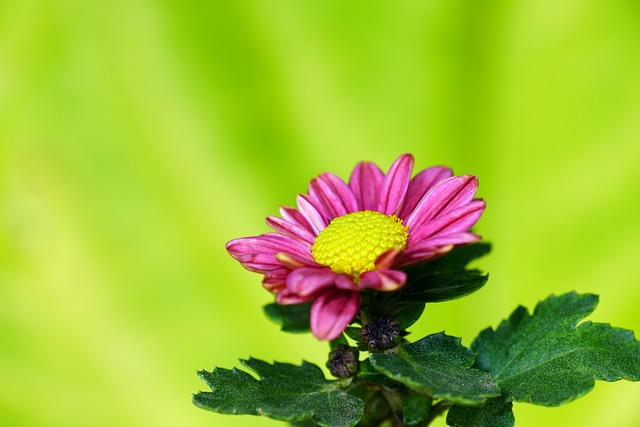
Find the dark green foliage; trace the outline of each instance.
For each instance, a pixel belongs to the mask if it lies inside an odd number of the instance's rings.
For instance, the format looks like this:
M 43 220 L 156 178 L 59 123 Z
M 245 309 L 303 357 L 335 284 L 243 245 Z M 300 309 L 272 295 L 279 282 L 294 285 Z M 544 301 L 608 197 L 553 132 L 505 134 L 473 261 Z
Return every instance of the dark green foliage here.
M 370 359 L 373 367 L 388 377 L 404 384 L 414 390 L 436 398 L 442 398 L 454 402 L 466 404 L 482 404 L 487 398 L 499 395 L 499 389 L 488 373 L 470 367 L 474 362 L 475 356 L 471 351 L 460 344 L 461 339 L 438 333 L 411 344 L 401 344 L 394 352 L 371 354 Z
M 386 376 L 377 371 L 371 364 L 370 358 L 368 358 L 360 362 L 360 368 L 357 374 L 357 378 L 359 381 L 363 381 L 369 384 L 374 384 L 383 386 L 387 389 L 392 390 L 400 388 L 400 383 L 394 381 Z
M 212 372 L 200 371 L 199 375 L 211 388 L 212 392 L 199 392 L 192 398 L 195 404 L 205 409 L 228 414 L 262 415 L 299 426 L 353 427 L 378 427 L 382 425 L 427 425 L 448 410 L 447 424 L 453 427 L 514 427 L 515 421 L 512 406 L 513 401 L 555 406 L 571 401 L 591 390 L 595 381 L 640 380 L 640 344 L 631 331 L 583 320 L 597 307 L 597 296 L 572 293 L 551 297 L 539 303 L 532 315 L 521 306 L 495 330 L 487 328 L 475 339 L 470 350 L 461 345 L 460 339 L 440 333 L 431 335 L 413 343 L 406 342 L 407 329 L 420 317 L 427 303 L 444 301 L 465 296 L 481 288 L 487 282 L 487 275 L 466 268 L 471 261 L 489 252 L 491 246 L 483 242 L 456 248 L 441 258 L 407 268 L 407 285 L 395 292 L 362 291 L 361 310 L 344 333 L 330 343 L 328 366 L 332 374 L 343 379 L 335 381 L 326 380 L 318 366 L 303 362 L 301 366 L 279 363 L 271 364 L 255 359 L 242 361 L 259 379 L 241 370 L 216 369 Z M 309 332 L 310 303 L 284 306 L 273 303 L 264 307 L 265 314 L 287 332 Z M 360 361 L 357 349 L 351 345 L 372 354 Z
M 515 418 L 512 411 L 512 403 L 507 401 L 502 397 L 488 399 L 483 406 L 474 407 L 457 405 L 452 406 L 447 415 L 447 424 L 454 427 L 511 427 L 515 425 Z
M 282 331 L 294 333 L 304 333 L 310 331 L 310 313 L 311 303 L 288 305 L 280 305 L 276 303 L 271 303 L 263 307 L 263 309 L 268 318 L 280 326 Z
M 462 297 L 470 294 L 478 290 L 484 286 L 488 279 L 488 275 L 484 274 L 477 270 L 460 270 L 460 271 L 441 273 L 428 276 L 423 276 L 420 281 L 413 281 L 398 291 L 399 297 L 406 301 L 432 302 L 442 302 Z
M 469 245 L 456 247 L 450 252 L 442 257 L 406 268 L 405 270 L 408 276 L 407 284 L 399 293 L 403 294 L 408 301 L 439 302 L 457 298 L 467 295 L 481 288 L 487 282 L 487 276 L 482 274 L 477 270 L 466 270 L 467 265 L 472 261 L 490 252 L 491 244 L 479 242 Z
M 288 421 L 298 421 L 311 420 L 321 426 L 332 427 L 354 426 L 362 417 L 365 403 L 360 399 L 346 393 L 338 381 L 328 381 L 317 366 L 304 362 L 299 366 L 281 363 L 271 364 L 253 358 L 240 362 L 260 377 L 259 381 L 247 373 L 237 369 L 228 370 L 217 368 L 212 372 L 200 371 L 199 375 L 213 392 L 199 392 L 193 396 L 194 403 L 199 407 L 221 413 L 232 414 L 264 415 L 271 418 Z
M 379 311 L 380 315 L 394 319 L 397 325 L 403 330 L 414 324 L 421 316 L 425 308 L 425 303 L 421 302 L 412 302 L 401 300 L 393 301 L 392 299 L 387 302 L 383 302 L 380 306 L 384 308 Z
M 401 329 L 405 329 L 414 324 L 421 316 L 426 303 L 441 302 L 462 297 L 481 289 L 488 280 L 488 276 L 477 270 L 467 270 L 466 266 L 472 261 L 488 253 L 492 246 L 487 243 L 479 242 L 469 245 L 456 247 L 450 252 L 440 258 L 405 268 L 408 277 L 407 282 L 399 291 L 391 293 L 374 293 L 375 297 L 366 300 L 369 304 L 370 316 L 386 316 L 394 319 Z
M 431 408 L 432 398 L 414 392 L 409 395 L 403 406 L 403 419 L 406 424 L 411 425 L 416 425 L 423 421 L 429 414 Z
M 528 402 L 542 405 L 557 406 L 583 395 L 593 388 L 595 379 L 610 381 L 625 379 L 635 381 L 640 380 L 640 342 L 636 341 L 631 331 L 612 327 L 607 324 L 586 322 L 575 326 L 596 308 L 598 298 L 594 295 L 579 295 L 574 292 L 556 297 L 552 296 L 538 304 L 532 316 L 523 306 L 516 309 L 509 319 L 502 322 L 496 330 L 486 329 L 473 342 L 472 349 L 478 353 L 476 367 L 491 373 L 499 385 L 506 400 Z

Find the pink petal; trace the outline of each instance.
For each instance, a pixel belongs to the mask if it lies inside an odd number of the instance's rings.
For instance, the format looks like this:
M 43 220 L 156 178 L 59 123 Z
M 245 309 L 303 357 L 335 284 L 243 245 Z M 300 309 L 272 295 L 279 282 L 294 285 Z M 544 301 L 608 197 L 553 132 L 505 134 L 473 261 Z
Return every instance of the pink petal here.
M 421 243 L 415 247 L 419 247 L 421 245 L 429 245 L 437 247 L 445 246 L 450 245 L 462 245 L 471 243 L 479 240 L 482 238 L 480 236 L 470 232 L 456 232 L 458 233 L 444 234 L 439 234 L 435 236 L 425 239 Z M 411 251 L 413 247 L 407 248 L 407 252 Z
M 268 253 L 246 253 L 248 254 L 243 254 L 236 258 L 244 267 L 252 271 L 259 270 L 271 270 L 282 267 L 282 266 L 276 259 L 274 254 Z
M 337 274 L 335 284 L 336 288 L 346 290 L 359 291 L 359 285 L 354 282 L 354 277 L 348 274 L 343 273 Z
M 287 252 L 308 259 L 312 259 L 308 244 L 304 243 L 297 239 L 293 239 L 289 237 L 276 233 L 266 233 L 259 236 L 255 236 L 236 239 L 229 241 L 226 245 L 226 249 L 233 258 L 238 260 L 242 255 L 262 253 L 273 254 L 280 252 Z
M 307 258 L 303 258 L 284 252 L 280 252 L 275 255 L 275 257 L 280 263 L 283 266 L 290 270 L 294 270 L 298 268 L 307 267 L 320 267 L 320 265 L 314 261 Z
M 398 268 L 429 260 L 437 258 L 447 253 L 453 249 L 455 245 L 451 244 L 444 246 L 435 246 L 428 244 L 421 244 L 411 248 L 411 251 L 407 250 L 396 267 Z
M 442 181 L 426 193 L 406 220 L 405 224 L 408 228 L 410 234 L 418 226 L 427 221 L 434 218 L 445 209 L 454 209 L 471 201 L 474 196 L 478 186 L 478 181 L 476 177 L 471 175 L 464 175 L 450 178 Z
M 280 207 L 280 213 L 283 218 L 288 221 L 299 225 L 304 228 L 309 232 L 313 233 L 313 228 L 307 219 L 297 210 L 291 207 L 285 206 Z
M 390 268 L 401 255 L 402 255 L 403 251 L 402 249 L 392 248 L 379 255 L 375 262 L 376 269 L 386 269 Z
M 453 175 L 453 171 L 449 168 L 442 166 L 435 166 L 422 171 L 412 178 L 409 184 L 406 194 L 399 216 L 401 218 L 406 218 L 411 214 L 422 197 L 433 187 L 442 180 L 449 178 Z
M 286 279 L 290 272 L 291 271 L 285 268 L 280 268 L 275 270 L 265 273 L 262 283 L 264 288 L 268 290 L 269 292 L 276 293 L 284 289 L 286 285 Z
M 373 288 L 382 291 L 393 291 L 398 289 L 406 283 L 407 277 L 406 273 L 397 270 L 382 269 L 378 270 L 374 270 L 363 273 L 360 277 L 360 286 L 363 288 Z
M 332 202 L 338 209 L 336 212 L 336 216 L 341 216 L 358 210 L 358 205 L 353 192 L 340 178 L 333 174 L 327 173 L 323 173 L 317 179 L 316 177 L 317 182 L 323 190 L 321 194 Z
M 287 236 L 304 240 L 305 241 L 312 245 L 315 239 L 315 236 L 305 228 L 296 223 L 290 222 L 275 216 L 271 216 L 266 219 L 267 226 L 268 225 L 275 230 Z
M 311 300 L 311 297 L 301 297 L 297 295 L 289 293 L 285 288 L 282 292 L 278 293 L 276 297 L 276 301 L 278 304 L 285 305 L 299 304 L 307 302 Z
M 360 297 L 358 292 L 343 290 L 332 289 L 325 292 L 315 299 L 311 307 L 310 318 L 311 330 L 316 337 L 321 340 L 334 340 L 339 336 L 353 319 L 359 310 L 360 306 Z
M 370 162 L 362 162 L 357 164 L 352 173 L 349 181 L 349 185 L 356 199 L 358 210 L 376 210 L 379 203 L 381 186 L 384 179 L 384 174 L 376 165 Z
M 297 199 L 297 203 L 301 214 L 307 219 L 313 230 L 316 235 L 326 227 L 328 223 L 325 219 L 323 214 L 303 195 L 298 195 Z
M 321 199 L 321 195 L 318 194 L 316 187 L 315 180 L 313 180 L 310 182 L 308 194 L 303 196 L 322 216 L 326 223 L 328 224 L 335 216 L 332 209 L 325 205 Z
M 355 200 L 351 191 L 347 186 L 348 193 L 341 194 L 339 190 L 335 186 L 335 180 L 341 181 L 339 178 L 334 176 L 335 179 L 333 183 L 329 177 L 332 174 L 324 174 L 312 180 L 310 184 L 310 195 L 314 196 L 322 205 L 331 218 L 342 216 L 350 212 L 344 203 L 343 196 L 347 199 L 351 197 L 352 201 L 347 201 L 346 204 L 355 205 Z M 342 183 L 345 188 L 346 184 Z
M 479 240 L 482 238 L 474 233 L 466 232 L 458 232 L 444 235 L 440 234 L 426 239 L 416 244 L 407 247 L 403 257 L 398 266 L 404 266 L 418 262 L 438 257 L 450 251 L 454 246 L 468 244 Z
M 309 297 L 315 295 L 321 289 L 333 285 L 336 279 L 336 274 L 327 267 L 313 268 L 306 267 L 294 270 L 288 276 L 286 284 L 287 291 L 292 294 L 295 294 L 301 297 Z
M 471 229 L 478 220 L 484 211 L 486 204 L 483 200 L 474 200 L 469 203 L 445 213 L 442 213 L 433 219 L 423 223 L 412 231 L 408 238 L 407 244 L 410 245 L 417 243 L 429 237 L 439 234 L 449 234 L 459 232 L 465 232 Z
M 392 165 L 388 173 L 385 177 L 382 185 L 381 194 L 378 211 L 384 214 L 389 215 L 397 213 L 405 196 L 410 180 L 414 159 L 411 154 L 404 154 L 397 159 Z

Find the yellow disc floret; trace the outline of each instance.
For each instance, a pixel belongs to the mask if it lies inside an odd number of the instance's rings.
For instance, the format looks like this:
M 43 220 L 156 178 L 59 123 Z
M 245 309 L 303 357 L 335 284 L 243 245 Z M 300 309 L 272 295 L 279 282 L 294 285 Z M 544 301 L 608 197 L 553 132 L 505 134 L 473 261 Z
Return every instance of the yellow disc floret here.
M 358 283 L 360 276 L 363 272 L 374 270 L 376 258 L 391 248 L 403 249 L 406 245 L 408 234 L 407 229 L 399 218 L 394 215 L 386 215 L 379 212 L 369 211 L 359 211 L 335 218 L 330 223 L 316 238 L 312 248 L 312 255 L 317 263 L 330 267 L 335 273 L 346 273 L 352 275 Z

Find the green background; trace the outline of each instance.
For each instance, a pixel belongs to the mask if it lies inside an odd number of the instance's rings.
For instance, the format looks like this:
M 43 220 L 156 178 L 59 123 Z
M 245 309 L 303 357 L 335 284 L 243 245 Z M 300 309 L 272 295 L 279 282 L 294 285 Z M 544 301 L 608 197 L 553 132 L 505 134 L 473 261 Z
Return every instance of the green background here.
M 69 1 L 0 0 L 0 423 L 4 426 L 274 426 L 280 423 L 253 417 L 222 416 L 195 408 L 189 395 L 206 387 L 195 376 L 196 369 L 237 366 L 236 359 L 249 357 L 298 363 L 303 358 L 322 365 L 328 347 L 308 335 L 286 335 L 263 317 L 261 306 L 271 301 L 257 275 L 244 270 L 223 250 L 226 240 L 268 231 L 262 219 L 295 200 L 315 174 L 329 170 L 346 179 L 357 161 L 374 160 L 385 170 L 401 152 L 414 153 L 417 170 L 436 164 L 450 165 L 459 174 L 478 174 L 488 207 L 476 230 L 494 244 L 494 253 L 477 264 L 492 274 L 487 287 L 467 298 L 428 307 L 412 336 L 441 331 L 463 337 L 466 345 L 482 328 L 496 325 L 520 303 L 530 307 L 548 295 L 573 290 L 601 294 L 601 304 L 592 319 L 640 331 L 638 258 L 640 245 L 640 3 L 633 1 L 544 0 L 532 2 L 488 1 L 265 1 L 191 2 L 137 0 Z M 640 383 L 598 384 L 594 392 L 566 407 L 546 408 L 517 404 L 515 410 L 518 426 L 640 426 Z

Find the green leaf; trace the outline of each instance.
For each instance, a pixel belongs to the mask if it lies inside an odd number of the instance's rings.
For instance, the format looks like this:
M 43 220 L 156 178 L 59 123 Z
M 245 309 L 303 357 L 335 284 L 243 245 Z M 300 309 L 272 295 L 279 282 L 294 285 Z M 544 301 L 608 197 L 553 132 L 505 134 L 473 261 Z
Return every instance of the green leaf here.
M 416 322 L 421 316 L 425 307 L 425 303 L 405 302 L 400 302 L 386 305 L 383 310 L 381 310 L 380 315 L 392 318 L 401 330 L 405 330 Z
M 404 384 L 411 389 L 428 395 L 434 398 L 446 399 L 456 403 L 469 404 L 479 404 L 484 402 L 487 398 L 496 396 L 500 393 L 498 387 L 488 373 L 470 367 L 474 363 L 475 356 L 471 351 L 460 344 L 460 339 L 439 333 L 424 338 L 412 344 L 400 344 L 394 352 L 371 354 L 370 359 L 373 367 L 388 377 Z
M 476 366 L 492 374 L 502 390 L 504 398 L 509 401 L 521 401 L 550 406 L 557 406 L 582 396 L 593 388 L 595 379 L 610 381 L 625 379 L 633 381 L 640 381 L 640 345 L 631 331 L 612 327 L 607 324 L 587 322 L 576 325 L 594 310 L 598 301 L 598 296 L 569 293 L 557 297 L 553 295 L 538 304 L 532 316 L 523 306 L 516 309 L 508 320 L 503 321 L 495 331 L 490 328 L 483 331 L 473 342 L 472 349 L 478 353 Z
M 513 427 L 515 424 L 515 418 L 512 409 L 512 403 L 507 401 L 501 396 L 496 398 L 488 399 L 484 405 L 477 407 L 455 405 L 450 408 L 446 418 L 447 425 L 455 427 Z
M 229 370 L 217 368 L 212 372 L 202 371 L 198 373 L 201 379 L 211 388 L 212 392 L 199 392 L 193 396 L 193 402 L 201 408 L 225 414 L 237 414 L 260 415 L 284 421 L 301 421 L 310 420 L 322 426 L 331 427 L 353 426 L 363 417 L 364 403 L 361 399 L 347 394 L 338 381 L 327 381 L 318 366 L 305 362 L 300 366 L 281 363 L 271 364 L 252 358 L 241 363 L 259 376 L 259 380 L 241 370 L 235 369 Z
M 389 390 L 393 390 L 398 389 L 401 385 L 374 369 L 371 363 L 370 359 L 366 359 L 362 361 L 361 360 L 359 370 L 357 374 L 357 380 L 372 384 L 377 384 L 382 386 Z
M 344 333 L 346 336 L 358 343 L 362 341 L 360 335 L 360 329 L 362 328 L 352 326 L 348 326 L 345 330 Z
M 478 290 L 484 286 L 488 279 L 488 274 L 483 274 L 477 270 L 458 270 L 460 271 L 438 273 L 431 275 L 423 275 L 418 278 L 409 276 L 407 283 L 398 293 L 401 300 L 416 302 L 441 302 L 459 298 L 470 294 Z
M 403 419 L 406 424 L 411 425 L 416 425 L 423 421 L 429 414 L 431 408 L 432 398 L 413 392 L 410 395 L 404 403 L 403 408 Z
M 310 331 L 310 313 L 311 303 L 296 304 L 290 305 L 280 305 L 276 303 L 270 303 L 263 307 L 264 312 L 269 319 L 281 326 L 282 331 L 293 333 L 304 333 Z
M 413 276 L 419 281 L 421 275 L 432 275 L 440 273 L 452 272 L 462 270 L 472 261 L 485 255 L 491 251 L 491 244 L 484 242 L 478 242 L 467 245 L 457 246 L 447 254 L 439 258 L 409 267 L 405 270 Z
M 491 247 L 488 243 L 479 242 L 474 244 L 456 247 L 448 254 L 440 258 L 415 265 L 406 268 L 407 282 L 403 288 L 398 291 L 379 297 L 379 311 L 389 315 L 397 315 L 408 309 L 409 313 L 399 316 L 404 328 L 413 324 L 422 313 L 424 303 L 441 302 L 462 297 L 477 291 L 485 285 L 489 277 L 477 270 L 465 270 L 466 266 L 473 260 L 486 254 L 490 251 Z

